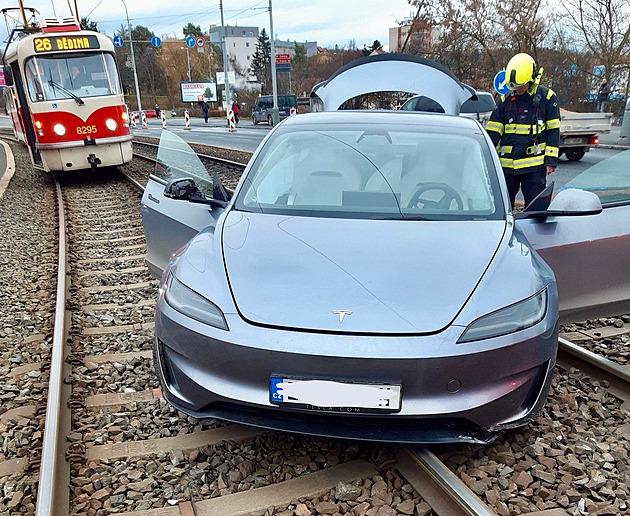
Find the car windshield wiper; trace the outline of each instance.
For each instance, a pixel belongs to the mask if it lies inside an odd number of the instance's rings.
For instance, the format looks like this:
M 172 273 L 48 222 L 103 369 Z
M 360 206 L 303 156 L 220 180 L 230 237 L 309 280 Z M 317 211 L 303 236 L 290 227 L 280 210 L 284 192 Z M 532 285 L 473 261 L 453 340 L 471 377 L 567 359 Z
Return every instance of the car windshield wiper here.
M 71 91 L 62 86 L 51 79 L 49 79 L 48 83 L 51 87 L 60 89 L 63 92 L 67 94 L 71 97 L 80 105 L 84 105 L 84 101 L 78 96 Z

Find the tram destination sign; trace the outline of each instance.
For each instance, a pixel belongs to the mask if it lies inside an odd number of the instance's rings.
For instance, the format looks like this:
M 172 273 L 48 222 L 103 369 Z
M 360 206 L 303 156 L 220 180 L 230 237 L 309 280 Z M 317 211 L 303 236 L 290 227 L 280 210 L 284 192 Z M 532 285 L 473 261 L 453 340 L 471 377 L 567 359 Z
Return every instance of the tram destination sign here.
M 60 36 L 38 37 L 33 39 L 35 53 L 42 53 L 58 51 L 67 51 L 93 49 L 99 49 L 100 45 L 97 37 L 93 35 L 82 36 L 79 35 L 75 36 Z

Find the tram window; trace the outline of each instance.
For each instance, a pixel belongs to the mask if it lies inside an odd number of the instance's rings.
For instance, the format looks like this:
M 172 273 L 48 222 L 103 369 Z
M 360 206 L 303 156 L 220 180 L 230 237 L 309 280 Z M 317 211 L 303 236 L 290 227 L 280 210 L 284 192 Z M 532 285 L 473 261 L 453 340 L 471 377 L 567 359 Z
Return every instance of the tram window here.
M 26 61 L 25 72 L 27 85 L 30 97 L 33 102 L 48 100 L 60 100 L 72 98 L 69 92 L 82 98 L 121 94 L 121 88 L 114 59 L 111 54 L 100 52 L 76 54 L 62 54 L 33 57 Z

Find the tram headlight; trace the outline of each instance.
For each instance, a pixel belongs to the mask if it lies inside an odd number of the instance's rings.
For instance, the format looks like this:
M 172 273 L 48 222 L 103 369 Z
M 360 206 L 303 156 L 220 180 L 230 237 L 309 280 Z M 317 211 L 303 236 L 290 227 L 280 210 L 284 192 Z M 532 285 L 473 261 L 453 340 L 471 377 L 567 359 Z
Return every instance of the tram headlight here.
M 107 119 L 105 123 L 106 127 L 111 131 L 112 131 L 116 130 L 117 126 L 117 124 L 115 120 L 111 119 Z
M 128 121 L 129 117 L 127 112 L 122 112 L 121 117 L 123 121 Z
M 62 124 L 58 123 L 59 124 L 54 125 L 53 130 L 56 135 L 62 137 L 60 136 L 64 136 L 66 133 L 66 129 Z

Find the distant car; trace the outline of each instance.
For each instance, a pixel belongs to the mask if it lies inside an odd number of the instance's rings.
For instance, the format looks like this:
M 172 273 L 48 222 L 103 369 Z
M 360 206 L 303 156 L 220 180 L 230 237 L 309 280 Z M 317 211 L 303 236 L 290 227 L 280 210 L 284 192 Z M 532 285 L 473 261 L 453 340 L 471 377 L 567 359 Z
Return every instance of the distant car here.
M 521 426 L 533 420 L 544 403 L 554 373 L 559 316 L 589 318 L 629 307 L 630 281 L 625 257 L 630 251 L 630 198 L 621 179 L 628 169 L 630 154 L 580 186 L 586 188 L 619 175 L 620 190 L 611 207 L 605 210 L 595 192 L 562 190 L 553 201 L 541 195 L 526 212 L 513 216 L 499 160 L 489 137 L 476 121 L 456 116 L 394 111 L 331 111 L 290 117 L 268 134 L 251 158 L 233 194 L 228 194 L 182 139 L 166 130 L 162 132 L 155 176 L 151 175 L 141 202 L 149 270 L 162 277 L 155 318 L 154 362 L 166 400 L 179 410 L 196 418 L 217 418 L 281 430 L 357 439 L 408 442 L 488 442 L 498 431 Z
M 273 104 L 273 95 L 265 95 L 257 98 L 256 102 L 252 111 L 252 119 L 254 126 L 263 121 L 273 126 L 272 114 Z M 291 108 L 297 109 L 297 99 L 295 95 L 278 95 L 279 120 L 289 117 Z
M 145 114 L 145 118 L 156 118 L 157 114 L 155 109 L 144 109 L 142 110 Z M 134 111 L 129 114 L 132 115 L 138 116 L 138 111 Z
M 492 93 L 481 91 L 476 91 L 477 99 L 470 99 L 464 102 L 460 109 L 460 116 L 476 119 L 485 127 L 496 105 Z M 417 95 L 407 100 L 402 106 L 400 110 L 407 111 L 416 111 L 440 113 L 444 113 L 443 107 L 438 103 L 432 99 L 421 95 Z

